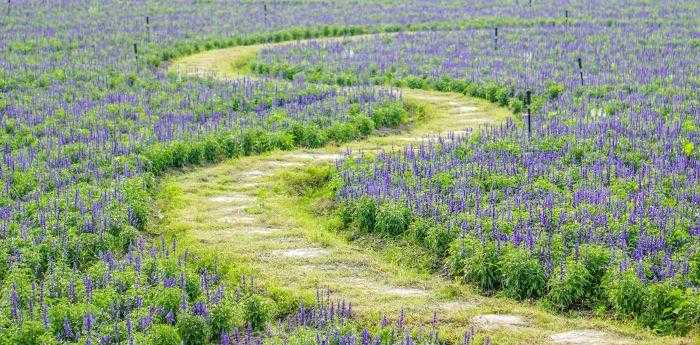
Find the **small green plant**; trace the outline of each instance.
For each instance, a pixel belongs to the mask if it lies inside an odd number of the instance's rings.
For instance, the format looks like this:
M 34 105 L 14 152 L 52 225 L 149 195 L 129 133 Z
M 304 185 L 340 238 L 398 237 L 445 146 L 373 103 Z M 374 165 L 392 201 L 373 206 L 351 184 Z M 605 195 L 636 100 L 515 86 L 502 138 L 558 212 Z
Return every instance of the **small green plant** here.
M 629 270 L 618 274 L 612 273 L 606 278 L 605 291 L 608 303 L 618 316 L 625 318 L 634 318 L 639 316 L 644 308 L 644 302 L 646 298 L 646 287 L 639 279 L 633 270 Z
M 374 226 L 374 230 L 375 232 L 389 236 L 398 236 L 407 230 L 411 221 L 411 212 L 409 208 L 402 203 L 396 202 L 387 202 L 380 204 L 377 210 Z
M 262 330 L 270 317 L 270 313 L 269 309 L 261 297 L 257 295 L 249 295 L 243 302 L 243 316 L 245 321 L 255 330 Z
M 550 277 L 548 284 L 548 291 L 547 298 L 553 308 L 559 310 L 569 310 L 581 306 L 587 294 L 593 278 L 584 265 L 580 262 L 570 260 L 566 265 L 564 271 L 558 269 Z
M 397 127 L 406 120 L 407 113 L 403 106 L 401 102 L 391 102 L 377 107 L 373 112 L 372 117 L 376 127 Z
M 501 286 L 501 276 L 502 278 L 499 256 L 496 246 L 492 243 L 486 243 L 479 247 L 472 256 L 467 259 L 464 270 L 464 277 L 466 281 L 477 285 L 483 292 L 488 293 L 498 290 Z
M 376 216 L 377 210 L 377 206 L 376 202 L 372 199 L 368 197 L 359 198 L 354 204 L 352 212 L 353 216 L 353 221 L 355 225 L 358 230 L 366 232 L 370 232 L 374 229 L 375 225 Z
M 172 326 L 165 324 L 157 324 L 152 326 L 148 333 L 147 338 L 147 343 L 150 345 L 164 345 L 181 344 L 182 342 L 181 338 L 176 329 Z
M 178 330 L 178 333 L 184 345 L 202 345 L 207 344 L 211 335 L 211 330 L 207 322 L 203 317 L 189 314 L 180 314 L 177 319 L 176 326 Z
M 538 260 L 530 254 L 530 252 L 522 248 L 511 248 L 506 249 L 503 255 L 500 263 L 502 275 L 502 283 L 505 293 L 510 297 L 520 300 L 531 298 L 537 298 L 543 294 L 546 283 L 544 271 Z

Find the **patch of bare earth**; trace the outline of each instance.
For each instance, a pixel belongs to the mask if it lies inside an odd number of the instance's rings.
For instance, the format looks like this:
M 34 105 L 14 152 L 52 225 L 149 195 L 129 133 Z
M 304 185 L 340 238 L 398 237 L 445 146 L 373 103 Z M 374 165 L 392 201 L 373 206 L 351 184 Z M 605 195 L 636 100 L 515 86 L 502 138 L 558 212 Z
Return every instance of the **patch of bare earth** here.
M 555 334 L 550 337 L 551 341 L 556 344 L 579 345 L 592 345 L 596 344 L 607 345 L 615 345 L 632 344 L 632 341 L 600 331 L 594 330 L 587 330 L 574 330 Z
M 252 203 L 255 199 L 248 195 L 240 193 L 233 194 L 223 195 L 212 197 L 209 199 L 211 202 L 222 203 L 231 203 L 248 204 Z
M 273 251 L 272 254 L 275 256 L 280 256 L 290 258 L 297 258 L 304 259 L 320 257 L 328 254 L 328 251 L 322 248 L 310 247 L 305 247 L 301 248 L 297 248 Z
M 502 328 L 515 329 L 515 328 L 524 327 L 528 326 L 528 322 L 520 315 L 506 314 L 484 314 L 482 315 L 478 315 L 472 318 L 472 323 L 477 327 L 486 330 L 490 330 Z

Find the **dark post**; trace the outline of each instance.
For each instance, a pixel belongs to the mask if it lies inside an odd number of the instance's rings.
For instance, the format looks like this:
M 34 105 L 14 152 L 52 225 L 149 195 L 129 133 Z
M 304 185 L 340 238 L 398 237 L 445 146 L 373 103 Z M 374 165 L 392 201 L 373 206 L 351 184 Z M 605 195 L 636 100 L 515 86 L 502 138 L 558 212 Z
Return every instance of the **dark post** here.
M 134 51 L 136 61 L 138 61 L 138 50 L 137 43 L 133 43 L 133 53 Z
M 532 7 L 532 0 L 529 0 L 529 7 Z
M 532 137 L 531 136 L 531 91 L 527 89 L 526 94 L 526 99 L 525 99 L 527 110 L 527 118 L 528 138 Z
M 150 41 L 150 20 L 149 16 L 147 16 L 145 17 L 146 25 L 146 30 L 147 40 Z
M 11 0 L 7 0 L 7 5 L 6 14 L 9 16 L 11 9 Z
M 268 10 L 266 2 L 263 2 L 264 16 L 264 18 L 266 26 L 268 25 Z
M 579 70 L 580 80 L 582 87 L 584 84 L 583 74 L 582 67 L 582 58 L 580 57 L 578 57 L 577 60 Z
M 494 30 L 494 49 L 497 50 L 498 48 L 498 27 L 495 27 Z

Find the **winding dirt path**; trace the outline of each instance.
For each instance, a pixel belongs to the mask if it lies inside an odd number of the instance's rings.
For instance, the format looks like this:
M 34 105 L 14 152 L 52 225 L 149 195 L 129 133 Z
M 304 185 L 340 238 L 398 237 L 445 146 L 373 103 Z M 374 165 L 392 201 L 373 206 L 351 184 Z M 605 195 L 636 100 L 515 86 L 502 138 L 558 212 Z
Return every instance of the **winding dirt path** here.
M 480 296 L 465 286 L 428 273 L 417 271 L 387 260 L 387 254 L 402 248 L 378 248 L 347 240 L 340 235 L 327 230 L 319 220 L 323 206 L 304 207 L 303 202 L 281 190 L 278 182 L 281 174 L 292 169 L 333 161 L 349 148 L 355 152 L 369 152 L 395 149 L 431 136 L 458 132 L 487 123 L 498 123 L 510 114 L 486 102 L 458 94 L 415 90 L 402 90 L 406 99 L 426 105 L 433 116 L 400 131 L 385 133 L 339 147 L 328 146 L 320 149 L 276 152 L 254 157 L 247 157 L 173 176 L 164 183 L 168 205 L 163 205 L 162 226 L 173 229 L 192 245 L 201 247 L 233 265 L 235 270 L 253 273 L 268 286 L 293 291 L 314 291 L 319 286 L 329 288 L 332 293 L 351 302 L 358 314 L 375 320 L 383 314 L 395 318 L 403 308 L 410 322 L 428 322 L 434 311 L 440 320 L 442 335 L 457 342 L 467 327 L 474 326 L 489 335 L 496 344 L 581 344 L 680 343 L 675 339 L 660 340 L 646 333 L 604 320 L 564 317 L 550 314 L 535 306 L 498 298 Z M 170 67 L 175 73 L 206 74 L 225 79 L 234 78 L 244 72 L 242 65 L 268 44 L 224 49 L 201 53 L 178 60 Z

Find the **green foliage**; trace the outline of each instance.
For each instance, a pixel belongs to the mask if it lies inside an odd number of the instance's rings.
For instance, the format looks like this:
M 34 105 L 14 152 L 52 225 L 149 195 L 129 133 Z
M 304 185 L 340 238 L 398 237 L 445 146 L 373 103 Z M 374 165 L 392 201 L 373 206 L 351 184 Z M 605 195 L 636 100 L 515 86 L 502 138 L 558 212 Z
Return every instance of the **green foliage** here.
M 494 243 L 490 242 L 479 246 L 473 255 L 467 259 L 464 269 L 464 275 L 465 281 L 475 284 L 485 293 L 490 293 L 500 289 L 502 282 L 500 255 Z
M 411 221 L 411 211 L 405 204 L 398 202 L 385 202 L 380 204 L 376 213 L 374 225 L 374 231 L 380 234 L 391 236 L 398 236 L 407 230 Z
M 442 224 L 435 224 L 428 229 L 425 241 L 426 247 L 430 250 L 434 257 L 440 260 L 447 256 L 449 245 L 456 237 L 456 232 Z
M 313 124 L 306 124 L 296 123 L 291 126 L 291 133 L 293 140 L 295 146 L 310 148 L 316 148 L 320 147 L 324 145 L 327 139 L 324 134 L 317 125 Z
M 502 275 L 502 283 L 504 292 L 511 297 L 520 300 L 531 298 L 537 298 L 543 294 L 546 283 L 544 271 L 538 260 L 529 253 L 526 249 L 509 247 L 503 253 L 500 264 Z
M 565 90 L 565 86 L 561 84 L 551 81 L 547 84 L 545 94 L 549 99 L 555 99 L 559 97 L 564 91 Z
M 156 324 L 151 327 L 148 333 L 147 337 L 147 341 L 148 345 L 164 345 L 181 344 L 182 340 L 175 327 L 165 324 Z
M 632 270 L 616 274 L 611 274 L 606 280 L 606 286 L 605 291 L 608 303 L 618 316 L 625 318 L 637 317 L 644 309 L 644 305 L 646 298 L 646 287 Z
M 403 123 L 406 120 L 407 114 L 406 110 L 400 102 L 392 102 L 376 107 L 373 111 L 372 118 L 377 128 L 386 127 L 396 127 Z
M 233 328 L 234 324 L 234 307 L 230 304 L 225 301 L 216 305 L 211 309 L 210 316 L 210 321 L 212 333 L 212 337 L 213 341 L 218 341 L 220 336 L 224 332 L 229 332 Z
M 155 296 L 154 305 L 163 308 L 164 311 L 172 311 L 174 314 L 179 308 L 182 296 L 181 290 L 173 286 L 168 288 L 162 288 Z
M 596 303 L 602 297 L 602 289 L 601 284 L 610 264 L 611 256 L 609 248 L 599 245 L 587 245 L 581 247 L 580 252 L 582 263 L 590 275 L 590 281 L 588 286 L 586 299 L 590 306 Z
M 689 276 L 690 280 L 694 282 L 696 285 L 700 286 L 700 250 L 697 250 L 695 254 L 691 257 L 690 262 L 690 272 Z
M 695 301 L 685 295 L 683 290 L 674 286 L 669 282 L 665 282 L 649 285 L 648 290 L 644 305 L 644 310 L 640 316 L 640 320 L 643 324 L 659 333 L 664 334 L 676 333 L 683 334 L 687 332 L 691 326 L 697 326 L 697 308 L 694 304 Z
M 270 318 L 270 312 L 269 308 L 260 296 L 256 295 L 248 295 L 243 302 L 243 316 L 245 321 L 255 330 L 262 330 Z
M 594 278 L 582 263 L 571 260 L 566 265 L 563 273 L 559 268 L 551 276 L 548 283 L 548 287 L 549 291 L 547 295 L 547 300 L 551 303 L 552 307 L 558 310 L 567 310 L 576 308 L 582 306 L 592 282 Z
M 189 314 L 182 314 L 177 317 L 176 327 L 184 345 L 203 345 L 207 344 L 211 335 L 211 330 L 209 325 L 203 317 Z
M 135 222 L 133 225 L 140 229 L 145 227 L 148 217 L 150 209 L 150 202 L 151 200 L 149 192 L 150 190 L 145 177 L 141 177 L 137 178 L 133 178 L 128 180 L 125 185 L 123 191 L 127 208 L 131 210 Z
M 377 205 L 375 201 L 368 197 L 363 197 L 355 201 L 352 210 L 352 216 L 354 225 L 356 226 L 358 230 L 366 232 L 370 232 L 374 229 L 375 225 L 377 209 Z
M 448 272 L 453 277 L 463 276 L 466 264 L 469 258 L 476 253 L 477 249 L 481 244 L 479 240 L 471 236 L 465 236 L 465 237 L 454 240 L 449 244 L 448 255 L 446 259 Z
M 28 320 L 24 322 L 12 332 L 12 340 L 9 342 L 13 344 L 32 345 L 42 345 L 53 344 L 55 343 L 51 337 L 47 336 L 46 332 L 42 324 L 37 321 Z
M 374 121 L 370 117 L 365 114 L 360 113 L 352 116 L 351 122 L 354 128 L 358 131 L 361 136 L 366 136 L 372 133 L 375 129 L 375 125 Z

